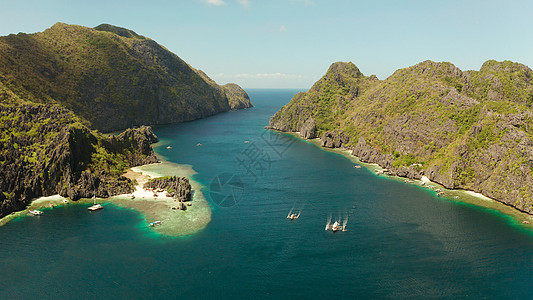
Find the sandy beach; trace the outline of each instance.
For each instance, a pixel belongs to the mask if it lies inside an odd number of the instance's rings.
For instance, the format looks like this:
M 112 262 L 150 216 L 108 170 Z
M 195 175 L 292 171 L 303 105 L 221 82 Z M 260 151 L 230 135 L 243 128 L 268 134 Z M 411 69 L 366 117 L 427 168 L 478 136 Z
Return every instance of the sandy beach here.
M 137 211 L 143 216 L 146 227 L 161 235 L 179 237 L 193 234 L 206 227 L 211 219 L 211 209 L 202 192 L 202 186 L 190 178 L 196 173 L 191 166 L 171 163 L 163 160 L 161 163 L 146 165 L 132 168 L 123 175 L 137 182 L 134 193 L 115 196 L 106 199 L 96 198 L 97 203 L 108 203 Z M 152 178 L 164 176 L 181 176 L 189 178 L 193 192 L 191 203 L 185 211 L 172 209 L 177 206 L 177 200 L 166 196 L 166 191 L 155 193 L 151 190 L 142 189 L 143 185 Z M 0 219 L 0 226 L 16 218 L 28 215 L 30 210 L 42 210 L 45 215 L 47 210 L 66 205 L 92 204 L 93 199 L 81 199 L 77 201 L 71 201 L 59 195 L 36 198 L 25 210 L 13 213 Z M 161 226 L 149 227 L 150 222 L 161 221 Z
M 141 213 L 144 217 L 147 226 L 152 222 L 157 221 L 161 221 L 161 225 L 149 228 L 160 234 L 170 236 L 187 236 L 205 228 L 211 219 L 211 210 L 201 190 L 201 185 L 190 178 L 196 173 L 190 166 L 174 164 L 163 160 L 161 163 L 135 167 L 129 170 L 124 176 L 137 181 L 136 189 L 133 194 L 127 194 L 111 197 L 108 201 L 121 207 L 133 209 Z M 178 204 L 176 199 L 166 196 L 166 191 L 157 193 L 156 198 L 153 191 L 143 189 L 142 185 L 152 178 L 164 176 L 183 176 L 189 178 L 193 191 L 193 195 L 190 204 L 185 211 L 173 209 Z M 132 200 L 132 195 L 135 196 Z

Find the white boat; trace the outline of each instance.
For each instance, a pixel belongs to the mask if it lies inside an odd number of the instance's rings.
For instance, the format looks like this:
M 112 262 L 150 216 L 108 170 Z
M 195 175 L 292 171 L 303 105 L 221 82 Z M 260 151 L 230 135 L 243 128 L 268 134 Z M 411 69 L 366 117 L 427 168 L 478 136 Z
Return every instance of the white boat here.
M 291 215 L 290 213 L 287 217 L 288 219 L 293 220 L 298 219 L 300 214 L 296 215 L 298 214 L 293 213 Z
M 335 232 L 336 231 L 340 230 L 342 226 L 338 223 L 340 222 L 335 221 L 332 226 L 331 229 L 331 230 Z
M 338 221 L 335 221 L 334 223 L 330 225 L 329 222 L 326 226 L 325 230 L 332 230 L 333 232 L 340 231 L 345 231 L 345 225 L 340 225 L 342 224 Z
M 162 222 L 158 220 L 156 221 L 152 222 L 148 225 L 152 227 L 163 225 L 162 224 Z
M 96 204 L 88 208 L 89 211 L 94 211 L 99 210 L 105 208 L 100 204 Z
M 93 206 L 89 207 L 88 210 L 90 211 L 94 211 L 99 210 L 105 208 L 100 204 L 96 204 L 96 198 L 97 197 L 93 196 Z
M 167 147 L 165 148 L 169 150 L 173 148 L 171 146 L 167 146 Z
M 28 212 L 32 215 L 37 216 L 41 216 L 39 215 L 43 214 L 43 212 L 38 210 L 31 210 Z

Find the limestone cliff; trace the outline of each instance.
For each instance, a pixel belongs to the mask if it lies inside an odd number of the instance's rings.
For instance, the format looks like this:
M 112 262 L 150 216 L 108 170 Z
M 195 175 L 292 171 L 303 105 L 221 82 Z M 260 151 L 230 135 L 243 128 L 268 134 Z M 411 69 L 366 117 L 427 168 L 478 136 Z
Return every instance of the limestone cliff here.
M 158 139 L 149 127 L 128 130 L 117 136 L 106 137 L 84 126 L 75 115 L 65 108 L 40 104 L 30 104 L 10 105 L 0 104 L 0 190 L 0 217 L 26 207 L 33 198 L 58 194 L 74 200 L 81 198 L 89 198 L 93 196 L 105 197 L 134 191 L 132 181 L 120 175 L 129 167 L 149 163 L 157 162 L 150 144 Z
M 219 86 L 204 73 L 191 67 L 177 56 L 152 40 L 127 29 L 105 24 L 92 28 L 58 23 L 41 33 L 9 35 L 0 39 L 0 217 L 14 211 L 24 209 L 31 200 L 37 197 L 58 194 L 74 200 L 84 197 L 107 197 L 133 191 L 133 183 L 122 175 L 127 168 L 157 161 L 150 145 L 158 140 L 150 128 L 141 125 L 162 124 L 194 120 L 230 110 L 251 107 L 251 102 L 245 91 L 235 84 Z M 98 130 L 105 132 L 126 130 L 119 135 L 104 137 Z
M 177 56 L 154 41 L 127 29 L 105 24 L 92 28 L 58 23 L 43 32 L 32 34 L 21 33 L 0 38 L 0 80 L 10 89 L 27 100 L 42 103 L 58 103 L 67 108 L 86 121 L 89 126 L 104 132 L 111 132 L 135 126 L 172 123 L 195 120 L 233 109 L 252 107 L 251 103 L 246 92 L 237 85 L 219 86 L 202 72 L 191 67 Z
M 364 162 L 378 163 L 389 170 L 390 174 L 414 178 L 419 178 L 424 175 L 448 188 L 475 190 L 527 213 L 533 213 L 533 114 L 531 110 L 533 102 L 533 71 L 524 65 L 507 61 L 501 62 L 487 61 L 479 71 L 462 71 L 450 63 L 441 63 L 426 61 L 414 66 L 399 70 L 385 80 L 379 80 L 374 76 L 365 77 L 352 63 L 334 63 L 328 71 L 308 92 L 296 94 L 292 100 L 271 118 L 269 128 L 285 131 L 298 131 L 306 138 L 321 137 L 323 147 L 347 147 Z M 315 133 L 308 135 L 310 126 Z

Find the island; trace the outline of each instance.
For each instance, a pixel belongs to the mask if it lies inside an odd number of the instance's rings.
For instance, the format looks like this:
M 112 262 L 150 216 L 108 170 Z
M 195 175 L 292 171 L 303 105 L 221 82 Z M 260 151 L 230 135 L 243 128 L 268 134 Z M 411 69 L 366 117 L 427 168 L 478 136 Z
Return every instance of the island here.
M 94 28 L 58 23 L 45 31 L 32 34 L 19 33 L 0 38 L 0 218 L 18 211 L 25 211 L 32 200 L 55 195 L 75 201 L 96 197 L 102 199 L 135 193 L 138 183 L 127 172 L 133 167 L 152 164 L 159 161 L 150 145 L 158 141 L 150 126 L 196 120 L 222 112 L 253 107 L 247 93 L 236 84 L 218 85 L 203 72 L 190 66 L 176 55 L 154 41 L 125 28 L 104 24 Z M 55 198 L 48 204 L 57 205 L 59 200 Z M 210 211 L 205 218 L 210 219 Z
M 531 110 L 533 103 L 533 71 L 525 65 L 509 61 L 501 62 L 490 60 L 483 64 L 479 71 L 462 71 L 451 63 L 427 61 L 397 71 L 385 80 L 380 80 L 375 76 L 364 76 L 352 62 L 337 62 L 332 64 L 326 74 L 306 92 L 296 94 L 289 103 L 278 111 L 270 120 L 268 128 L 286 132 L 298 132 L 303 139 L 320 139 L 321 147 L 345 149 L 363 162 L 378 164 L 383 169 L 379 172 L 411 179 L 428 179 L 450 189 L 467 190 L 482 194 L 528 214 L 533 214 L 533 114 Z

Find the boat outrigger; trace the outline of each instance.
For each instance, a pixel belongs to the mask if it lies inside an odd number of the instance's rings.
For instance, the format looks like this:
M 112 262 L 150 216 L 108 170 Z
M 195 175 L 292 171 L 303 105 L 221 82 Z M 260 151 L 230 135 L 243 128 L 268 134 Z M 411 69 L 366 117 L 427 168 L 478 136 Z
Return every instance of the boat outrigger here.
M 326 229 L 324 230 L 332 230 L 334 232 L 341 230 L 339 231 L 345 231 L 345 226 L 341 225 L 338 221 L 335 221 L 334 223 L 330 225 L 326 225 Z
M 291 215 L 290 213 L 287 217 L 288 219 L 293 220 L 297 219 L 299 218 L 299 214 L 297 215 L 293 213 Z
M 337 220 L 332 224 L 331 223 L 331 216 L 330 216 L 327 221 L 327 223 L 325 229 L 326 230 L 330 230 L 334 232 L 341 231 L 346 231 L 346 229 L 348 221 L 348 217 L 347 215 L 341 225 L 341 221 L 342 219 L 339 215 L 339 219 Z
M 296 213 L 292 213 L 293 210 L 291 208 L 291 210 L 287 216 L 287 219 L 293 220 L 298 219 L 301 213 L 301 209 L 296 215 Z

